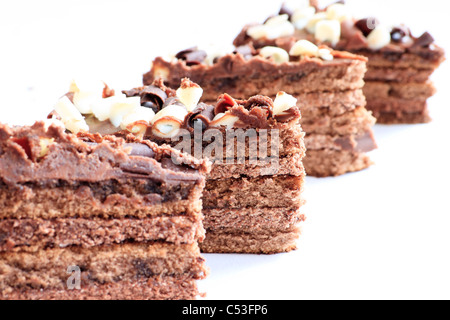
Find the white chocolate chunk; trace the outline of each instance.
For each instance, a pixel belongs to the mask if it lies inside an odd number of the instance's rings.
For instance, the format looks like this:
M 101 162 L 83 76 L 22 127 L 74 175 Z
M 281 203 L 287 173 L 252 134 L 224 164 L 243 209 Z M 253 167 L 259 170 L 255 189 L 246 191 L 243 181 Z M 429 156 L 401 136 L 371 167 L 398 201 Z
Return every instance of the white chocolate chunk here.
M 378 26 L 368 35 L 367 39 L 369 48 L 373 50 L 378 50 L 384 47 L 390 43 L 391 41 L 390 29 L 384 26 L 380 25 L 381 26 Z
M 213 44 L 210 45 L 203 48 L 202 46 L 201 50 L 205 51 L 207 54 L 206 59 L 205 57 L 204 63 L 208 65 L 213 65 L 216 58 L 219 58 L 224 56 L 234 51 L 234 47 L 231 45 L 227 46 L 211 45 Z
M 330 61 L 334 60 L 334 57 L 329 49 L 322 48 L 324 49 L 319 49 L 318 54 L 318 55 L 321 59 L 326 61 Z
M 73 120 L 80 121 L 84 119 L 81 113 L 80 112 L 69 99 L 67 96 L 63 96 L 57 103 L 54 108 L 54 109 L 61 117 L 63 121 L 68 120 Z
M 310 6 L 307 7 L 295 10 L 291 18 L 291 20 L 296 29 L 303 30 L 307 25 L 310 19 L 315 16 L 316 10 L 314 7 Z
M 54 115 L 53 117 L 49 119 L 45 119 L 44 122 L 45 130 L 47 131 L 49 127 L 53 125 L 54 126 L 60 127 L 64 129 L 65 129 L 64 123 L 60 120 L 58 120 Z
M 264 38 L 271 40 L 281 37 L 293 35 L 295 31 L 295 27 L 288 21 L 290 17 L 286 14 L 282 15 L 276 16 L 270 19 L 263 25 L 259 25 L 251 27 L 247 30 L 247 34 L 251 37 L 256 40 Z
M 318 12 L 320 13 L 316 13 L 313 17 L 312 16 L 309 20 L 306 26 L 308 32 L 312 34 L 316 33 L 315 32 L 317 23 L 320 21 L 327 19 L 327 14 L 324 12 Z
M 188 112 L 186 109 L 181 106 L 177 105 L 169 105 L 161 110 L 154 116 L 150 122 L 152 125 L 157 121 L 165 117 L 172 117 L 182 122 L 183 122 Z
M 73 102 L 77 109 L 83 114 L 88 114 L 92 113 L 91 105 L 98 99 L 102 98 L 103 94 L 103 89 L 105 88 L 105 84 L 101 81 L 96 81 L 85 79 L 72 80 L 70 85 L 69 92 L 73 93 Z
M 135 112 L 140 106 L 140 97 L 131 97 L 129 98 L 124 98 L 117 101 L 112 104 L 109 118 L 111 122 L 115 127 L 119 127 L 125 117 L 130 114 Z
M 185 87 L 180 87 L 176 92 L 177 96 L 180 100 L 186 107 L 189 112 L 194 110 L 197 106 L 203 94 L 203 90 L 201 87 L 194 85 L 195 86 Z
M 300 56 L 317 57 L 318 55 L 319 49 L 316 45 L 311 42 L 307 40 L 298 40 L 291 49 L 289 53 L 292 56 Z
M 142 121 L 147 123 L 148 125 L 154 117 L 155 115 L 154 111 L 152 109 L 144 107 L 139 107 L 138 109 L 124 117 L 122 122 L 120 126 L 121 126 L 121 128 L 125 130 L 131 124 Z
M 342 22 L 351 19 L 351 14 L 350 14 L 347 6 L 343 4 L 337 3 L 330 5 L 327 9 L 326 13 L 327 15 L 327 19 L 332 20 L 336 20 L 340 22 Z
M 339 21 L 335 20 L 321 20 L 323 21 L 319 21 L 316 25 L 315 32 L 315 39 L 321 42 L 330 42 L 333 46 L 335 45 L 339 42 L 341 34 L 341 25 Z
M 260 51 L 260 55 L 265 58 L 271 58 L 277 63 L 284 63 L 289 62 L 289 55 L 284 49 L 276 47 L 268 46 L 263 48 Z
M 181 126 L 182 121 L 168 117 L 164 117 L 159 119 L 153 123 L 151 130 L 153 134 L 161 138 L 171 138 L 175 137 L 179 133 Z
M 123 94 L 120 94 L 113 96 L 103 99 L 99 99 L 94 102 L 91 106 L 92 108 L 92 112 L 96 118 L 100 121 L 104 121 L 109 119 L 111 117 L 111 113 L 112 107 L 114 104 L 123 102 L 126 98 L 127 97 Z M 117 91 L 115 92 L 119 92 L 121 91 Z
M 233 128 L 235 124 L 239 119 L 237 116 L 235 116 L 228 112 L 227 112 L 223 114 L 218 114 L 210 124 L 211 127 L 219 127 L 223 126 L 228 128 L 226 129 L 230 129 Z
M 279 115 L 297 105 L 297 99 L 290 95 L 284 92 L 279 92 L 274 100 L 273 115 Z

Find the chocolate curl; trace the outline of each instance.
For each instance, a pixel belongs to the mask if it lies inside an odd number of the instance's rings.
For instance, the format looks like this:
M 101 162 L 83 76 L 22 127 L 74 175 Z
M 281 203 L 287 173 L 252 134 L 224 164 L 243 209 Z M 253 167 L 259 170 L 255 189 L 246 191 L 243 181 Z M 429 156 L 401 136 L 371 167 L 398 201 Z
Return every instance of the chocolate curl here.
M 128 124 L 126 127 L 126 129 L 140 139 L 143 139 L 149 125 L 148 122 L 147 122 L 143 120 L 140 120 L 133 123 Z
M 167 95 L 163 90 L 157 87 L 153 86 L 148 86 L 144 88 L 140 94 L 141 98 L 141 105 L 145 105 L 144 104 L 149 102 L 154 104 L 158 109 L 158 111 L 161 110 L 168 96 Z
M 201 121 L 203 125 L 202 124 L 202 129 L 205 130 L 209 129 L 210 124 L 213 120 L 215 115 L 213 106 L 200 103 L 194 111 L 193 111 L 187 115 L 183 124 L 183 127 L 193 131 L 195 124 L 196 121 Z
M 226 127 L 229 129 L 233 128 L 238 120 L 239 120 L 239 117 L 231 114 L 229 110 L 228 112 L 224 113 L 217 114 L 215 119 L 210 123 L 210 127 Z
M 226 93 L 219 96 L 218 101 L 216 105 L 214 110 L 214 114 L 217 115 L 223 113 L 225 113 L 236 105 L 238 105 L 237 104 L 236 100 Z
M 202 64 L 205 60 L 207 56 L 206 52 L 202 50 L 198 50 L 198 48 L 197 47 L 193 47 L 188 49 L 187 49 L 180 52 L 175 55 L 177 59 L 186 61 L 186 65 L 188 66 L 192 66 Z
M 166 116 L 161 118 L 154 122 L 151 128 L 151 130 L 152 134 L 160 138 L 169 139 L 174 137 L 178 134 L 180 130 L 182 125 L 182 121 L 174 117 L 170 116 Z
M 413 43 L 412 48 L 427 47 L 434 43 L 435 40 L 434 39 L 431 35 L 430 33 L 426 32 L 423 34 L 418 38 L 414 40 L 414 45 Z
M 271 117 L 272 117 L 273 113 L 273 109 L 274 105 L 273 104 L 273 100 L 268 97 L 259 95 L 252 97 L 243 104 L 243 105 L 247 110 L 251 111 L 256 108 L 259 108 L 265 110 L 267 114 L 266 118 Z

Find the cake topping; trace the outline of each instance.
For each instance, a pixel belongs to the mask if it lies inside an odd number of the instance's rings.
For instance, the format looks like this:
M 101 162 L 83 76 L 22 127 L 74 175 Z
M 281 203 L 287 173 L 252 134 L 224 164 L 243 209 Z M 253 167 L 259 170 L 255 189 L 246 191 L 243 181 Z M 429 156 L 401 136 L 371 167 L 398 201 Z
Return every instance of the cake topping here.
M 334 59 L 332 52 L 328 49 L 324 47 L 320 48 L 311 42 L 306 40 L 298 40 L 292 47 L 289 53 L 292 56 L 300 56 L 314 58 L 319 58 L 326 61 L 330 61 Z
M 384 47 L 390 43 L 391 41 L 391 32 L 387 27 L 380 25 L 379 25 L 367 36 L 368 47 L 373 50 L 378 50 Z
M 296 106 L 297 102 L 297 99 L 290 95 L 285 93 L 286 92 L 279 92 L 276 98 L 273 103 L 273 114 L 276 116 L 281 115 L 291 108 Z
M 309 19 L 309 20 L 306 25 L 306 28 L 309 33 L 314 34 L 316 29 L 316 25 L 319 21 L 326 20 L 327 18 L 327 16 L 325 12 L 319 12 L 315 14 Z
M 332 20 L 336 20 L 340 22 L 342 22 L 351 19 L 351 16 L 345 4 L 341 3 L 334 3 L 328 7 L 326 11 L 327 17 L 327 19 Z
M 401 43 L 404 39 L 405 37 L 409 37 L 411 36 L 411 32 L 410 31 L 407 27 L 403 26 L 396 26 L 398 27 L 394 27 L 391 32 L 391 38 L 393 42 L 397 43 Z
M 341 23 L 337 20 L 323 20 L 316 23 L 315 29 L 315 39 L 321 42 L 330 42 L 334 46 L 339 42 L 341 35 Z
M 83 131 L 88 132 L 89 128 L 80 112 L 70 100 L 67 96 L 63 96 L 57 103 L 53 109 L 58 113 L 61 118 L 61 120 L 66 128 L 70 131 L 74 133 L 79 133 L 77 132 Z
M 301 30 L 305 28 L 310 20 L 315 14 L 316 13 L 316 9 L 315 8 L 311 6 L 306 6 L 308 7 L 298 9 L 292 14 L 291 19 L 292 22 L 296 29 L 297 29 Z
M 182 81 L 180 88 L 176 92 L 177 96 L 180 100 L 186 107 L 189 112 L 195 109 L 203 94 L 203 90 L 200 86 L 185 78 Z
M 178 134 L 182 124 L 183 123 L 188 112 L 185 107 L 181 106 L 177 104 L 171 104 L 159 111 L 151 121 L 151 132 L 156 136 L 162 138 L 172 138 Z
M 259 25 L 252 27 L 248 28 L 247 34 L 251 37 L 255 39 L 260 39 L 265 38 L 271 40 L 281 37 L 286 36 L 293 35 L 295 31 L 295 27 L 288 21 L 289 17 L 286 13 L 282 15 L 276 16 L 267 20 L 263 25 Z
M 355 27 L 359 29 L 363 34 L 366 37 L 380 24 L 378 20 L 375 18 L 372 17 L 370 18 L 361 19 L 355 22 Z
M 427 47 L 434 43 L 434 39 L 431 35 L 430 33 L 426 32 L 419 37 L 420 38 L 415 39 L 413 46 L 414 48 L 419 47 Z
M 103 82 L 99 81 L 94 81 L 87 79 L 77 79 L 72 81 L 70 85 L 69 92 L 73 94 L 72 101 L 76 108 L 83 114 L 88 114 L 92 113 L 92 105 L 97 99 L 103 98 L 104 94 L 106 88 L 107 88 Z
M 207 53 L 203 50 L 199 50 L 197 47 L 193 47 L 182 51 L 176 54 L 176 56 L 175 56 L 177 59 L 186 61 L 186 65 L 191 66 L 197 65 L 202 63 L 204 62 L 206 57 L 207 57 Z
M 278 63 L 282 63 L 289 62 L 289 54 L 283 49 L 276 47 L 270 46 L 268 46 L 261 49 L 259 54 L 263 57 L 265 58 L 269 58 L 273 59 L 274 62 Z

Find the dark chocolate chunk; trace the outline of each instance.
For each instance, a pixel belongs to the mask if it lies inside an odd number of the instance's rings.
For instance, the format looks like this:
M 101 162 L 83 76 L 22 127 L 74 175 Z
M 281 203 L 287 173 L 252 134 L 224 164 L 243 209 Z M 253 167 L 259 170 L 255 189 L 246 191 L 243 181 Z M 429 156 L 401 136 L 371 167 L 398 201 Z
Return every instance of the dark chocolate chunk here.
M 433 43 L 434 43 L 435 40 L 434 39 L 431 35 L 430 33 L 426 32 L 419 37 L 420 38 L 415 39 L 414 44 L 411 46 L 414 48 L 423 47 L 427 47 Z
M 176 58 L 180 60 L 186 61 L 186 65 L 191 66 L 202 64 L 207 56 L 206 52 L 202 50 L 198 50 L 198 48 L 197 47 L 193 47 L 182 51 L 176 54 Z
M 255 55 L 256 55 L 256 51 L 252 44 L 244 44 L 246 45 L 238 46 L 233 53 L 236 54 L 240 54 L 247 60 L 251 58 Z
M 379 24 L 379 20 L 375 18 L 371 17 L 369 18 L 361 19 L 356 22 L 355 25 L 364 35 L 366 38 Z
M 394 27 L 391 32 L 391 37 L 392 41 L 398 43 L 402 42 L 405 37 L 411 35 L 410 31 L 407 27 L 403 26 L 396 26 L 398 27 Z

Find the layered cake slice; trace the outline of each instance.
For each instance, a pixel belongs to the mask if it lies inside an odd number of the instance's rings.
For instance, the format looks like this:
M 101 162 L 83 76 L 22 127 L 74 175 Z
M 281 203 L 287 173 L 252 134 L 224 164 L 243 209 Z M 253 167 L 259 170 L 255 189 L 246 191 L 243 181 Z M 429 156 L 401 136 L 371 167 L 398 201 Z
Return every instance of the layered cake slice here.
M 197 243 L 204 238 L 200 199 L 205 183 L 205 174 L 211 169 L 208 162 L 195 159 L 166 146 L 160 147 L 148 141 L 143 141 L 131 135 L 125 139 L 109 136 L 92 135 L 80 132 L 78 137 L 65 131 L 64 126 L 39 122 L 30 127 L 11 127 L 0 124 L 0 299 L 195 299 L 198 295 L 196 280 L 204 278 L 207 271 Z M 64 120 L 73 128 L 83 126 L 68 120 L 66 112 Z
M 413 36 L 409 28 L 402 25 L 392 27 L 381 24 L 375 17 L 357 19 L 351 16 L 347 7 L 341 3 L 335 3 L 323 9 L 319 9 L 315 1 L 310 5 L 308 0 L 295 0 L 283 5 L 278 16 L 272 17 L 263 24 L 247 25 L 235 40 L 235 45 L 240 46 L 251 43 L 257 48 L 282 44 L 286 42 L 304 39 L 311 41 L 318 45 L 325 44 L 337 50 L 345 50 L 368 58 L 368 71 L 365 77 L 364 93 L 367 99 L 367 108 L 372 111 L 378 122 L 387 124 L 398 123 L 421 123 L 430 121 L 426 100 L 436 92 L 429 78 L 435 70 L 445 59 L 444 50 L 437 45 L 431 35 L 427 32 L 418 37 Z
M 366 71 L 366 58 L 348 53 L 331 50 L 325 46 L 319 47 L 308 41 L 293 41 L 289 39 L 274 46 L 266 46 L 256 50 L 250 43 L 237 48 L 233 53 L 219 55 L 214 58 L 198 48 L 194 48 L 180 52 L 170 61 L 159 57 L 153 61 L 151 70 L 144 75 L 144 84 L 151 84 L 155 79 L 162 78 L 167 85 L 174 86 L 178 83 L 180 78 L 187 77 L 200 84 L 205 91 L 203 99 L 206 103 L 212 103 L 221 92 L 227 92 L 235 97 L 242 98 L 260 94 L 275 98 L 279 91 L 285 91 L 297 98 L 297 105 L 302 113 L 301 125 L 306 133 L 305 141 L 308 152 L 304 162 L 306 170 L 309 175 L 321 177 L 335 176 L 368 168 L 372 163 L 366 153 L 376 148 L 372 130 L 375 120 L 365 108 L 366 101 L 362 90 L 364 83 L 363 78 Z
M 243 100 L 237 100 L 227 94 L 220 94 L 213 105 L 199 103 L 203 93 L 202 88 L 185 78 L 176 91 L 165 86 L 162 80 L 156 81 L 151 85 L 124 91 L 126 96 L 116 95 L 105 98 L 97 90 L 97 101 L 91 103 L 90 111 L 81 115 L 78 98 L 85 94 L 73 90 L 62 99 L 78 110 L 77 119 L 84 124 L 73 130 L 88 130 L 93 134 L 103 135 L 114 131 L 116 136 L 125 136 L 132 133 L 162 145 L 167 144 L 201 159 L 207 158 L 213 161 L 211 172 L 207 176 L 206 186 L 203 195 L 203 209 L 206 238 L 200 245 L 203 252 L 265 253 L 269 254 L 294 250 L 300 233 L 299 224 L 305 218 L 300 209 L 303 203 L 302 196 L 305 173 L 302 161 L 305 154 L 304 135 L 299 122 L 301 118 L 295 98 L 283 92 L 279 92 L 275 101 L 266 96 L 259 95 Z M 53 116 L 61 119 L 65 123 L 74 116 L 57 109 Z M 118 105 L 129 110 L 118 119 L 116 110 Z

